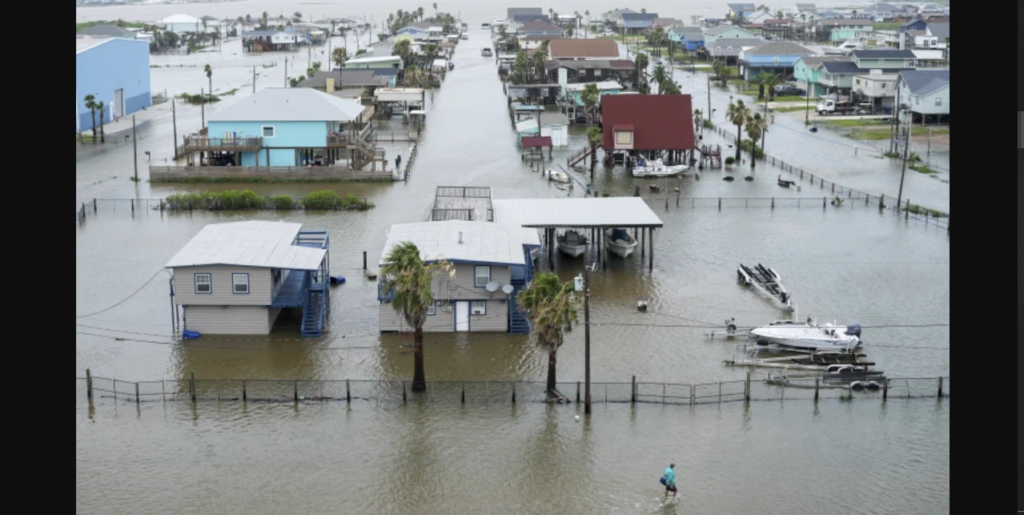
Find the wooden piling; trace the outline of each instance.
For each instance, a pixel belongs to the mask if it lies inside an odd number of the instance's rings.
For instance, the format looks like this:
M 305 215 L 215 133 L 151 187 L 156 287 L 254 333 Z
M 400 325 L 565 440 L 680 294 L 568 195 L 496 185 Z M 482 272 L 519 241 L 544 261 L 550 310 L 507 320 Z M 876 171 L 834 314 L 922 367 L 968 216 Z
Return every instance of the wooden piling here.
M 195 376 L 194 372 L 190 372 L 190 392 L 191 400 L 194 404 L 197 400 L 195 385 Z
M 939 377 L 938 386 L 938 397 L 940 400 L 943 396 L 943 377 Z
M 883 402 L 887 402 L 888 389 L 889 383 L 888 379 L 884 379 L 886 380 L 883 380 Z
M 242 381 L 243 397 L 242 395 L 243 402 L 247 402 L 247 382 L 244 378 Z
M 632 377 L 631 401 L 632 404 L 635 404 L 637 400 L 637 384 L 636 377 L 634 374 Z
M 512 398 L 511 400 L 512 404 L 516 404 L 516 384 L 514 381 L 512 384 Z
M 881 212 L 884 208 L 884 194 L 882 194 L 879 198 L 879 211 Z
M 406 383 L 407 382 L 403 381 L 402 382 L 403 394 L 402 392 L 403 403 L 406 403 L 407 401 Z
M 367 251 L 363 251 L 363 269 L 364 271 L 367 270 Z
M 296 404 L 299 402 L 298 387 L 298 382 L 296 379 L 293 384 L 293 399 Z
M 351 402 L 350 386 L 350 382 L 347 378 L 345 382 L 346 384 L 346 400 L 349 405 Z
M 745 401 L 749 403 L 751 396 L 751 371 L 747 370 L 746 374 L 745 385 L 745 392 L 744 390 Z
M 721 210 L 722 208 L 722 200 L 720 197 L 718 200 L 718 209 Z
M 94 210 L 94 214 L 97 213 L 98 208 L 97 205 L 97 200 L 95 197 L 93 201 Z
M 815 378 L 815 383 L 814 400 L 816 404 L 819 398 L 820 378 Z
M 576 403 L 580 403 L 581 401 L 581 384 L 578 380 L 577 382 L 576 397 Z
M 771 209 L 774 209 L 775 207 L 775 201 L 774 197 L 772 197 L 771 202 Z
M 139 385 L 136 381 L 135 386 L 135 394 L 136 404 L 139 405 L 140 403 L 140 396 Z M 940 398 L 941 396 L 941 385 L 940 387 Z M 941 383 L 941 378 L 940 380 L 940 385 Z
M 461 384 L 461 404 L 465 404 L 466 399 L 465 390 L 465 383 L 464 380 Z
M 93 382 L 90 368 L 85 371 L 86 373 L 87 398 L 91 402 L 93 399 Z

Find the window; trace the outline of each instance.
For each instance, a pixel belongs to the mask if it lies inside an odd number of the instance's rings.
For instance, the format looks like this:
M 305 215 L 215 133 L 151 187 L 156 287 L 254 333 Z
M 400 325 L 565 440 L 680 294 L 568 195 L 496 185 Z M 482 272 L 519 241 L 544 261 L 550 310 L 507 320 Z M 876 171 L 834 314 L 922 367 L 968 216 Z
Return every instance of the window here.
M 276 286 L 280 284 L 282 279 L 282 271 L 279 269 L 274 269 L 272 273 L 273 275 L 273 284 Z
M 882 83 L 881 86 L 882 89 L 885 89 L 887 85 L 886 83 Z
M 620 145 L 631 146 L 633 141 L 633 131 L 615 131 L 615 141 L 616 145 Z
M 486 286 L 491 280 L 491 266 L 475 266 L 475 287 L 482 288 Z
M 935 100 L 935 106 L 940 106 L 942 105 L 942 101 L 941 97 L 937 97 Z
M 195 292 L 198 294 L 212 294 L 212 278 L 210 273 L 200 273 L 195 275 Z
M 236 273 L 232 275 L 232 290 L 234 294 L 249 294 L 249 274 L 245 273 Z
M 860 79 L 856 79 L 856 83 L 857 85 L 861 85 L 861 83 Z
M 596 77 L 600 77 L 601 75 L 601 70 L 599 69 L 594 69 L 594 76 Z
M 265 138 L 274 138 L 275 136 L 275 130 L 274 126 L 263 126 L 262 129 L 262 136 Z
M 432 316 L 436 315 L 436 301 L 434 302 L 430 302 L 432 303 L 428 306 L 427 313 L 428 316 Z
M 475 316 L 486 315 L 486 301 L 471 301 L 471 315 Z

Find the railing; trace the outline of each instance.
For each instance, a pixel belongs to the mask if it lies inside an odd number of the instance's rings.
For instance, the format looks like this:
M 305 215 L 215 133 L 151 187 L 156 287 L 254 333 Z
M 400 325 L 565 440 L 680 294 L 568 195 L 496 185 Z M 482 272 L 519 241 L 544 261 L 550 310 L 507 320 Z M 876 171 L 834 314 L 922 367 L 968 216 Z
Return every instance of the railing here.
M 346 148 L 348 145 L 350 140 L 348 136 L 344 135 L 333 134 L 328 136 L 327 143 L 327 148 Z
M 432 210 L 431 221 L 447 221 L 451 220 L 474 221 L 474 209 L 448 209 L 436 208 Z
M 436 197 L 472 198 L 491 198 L 491 191 L 489 187 L 451 187 L 439 186 L 437 189 Z
M 324 249 L 328 249 L 329 233 L 326 231 L 300 231 L 296 237 L 293 245 L 310 247 Z
M 262 148 L 262 138 L 258 137 L 218 138 L 211 138 L 204 136 L 186 136 L 184 140 L 184 148 L 186 151 L 205 150 L 257 150 Z

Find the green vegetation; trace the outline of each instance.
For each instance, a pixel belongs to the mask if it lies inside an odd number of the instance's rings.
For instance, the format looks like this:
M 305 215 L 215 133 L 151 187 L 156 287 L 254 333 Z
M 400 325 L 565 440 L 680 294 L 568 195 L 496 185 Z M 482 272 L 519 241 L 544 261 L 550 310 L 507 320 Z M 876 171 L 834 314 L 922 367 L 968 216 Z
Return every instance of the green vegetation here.
M 292 197 L 288 195 L 277 195 L 270 199 L 273 203 L 277 209 L 293 209 L 296 203 Z
M 890 131 L 886 128 L 880 127 L 888 124 L 880 123 L 878 127 L 859 130 L 855 129 L 845 136 L 852 139 L 861 140 L 869 140 L 874 141 L 890 139 Z M 929 134 L 929 128 L 916 126 L 912 128 L 912 136 L 925 136 Z M 835 124 L 852 121 L 860 123 L 857 127 L 864 126 L 866 121 L 854 120 L 836 120 L 827 123 Z M 931 134 L 949 134 L 949 128 L 933 128 Z M 902 158 L 902 155 L 892 156 L 887 155 L 887 157 Z
M 127 22 L 124 20 L 119 19 L 114 21 L 106 20 L 94 21 L 88 22 L 76 23 L 76 33 L 96 25 L 114 25 L 123 28 L 145 28 L 146 24 L 139 22 Z
M 326 183 L 371 182 L 392 182 L 391 177 L 385 177 L 362 179 L 334 178 L 329 177 L 307 178 L 306 177 L 294 178 L 262 177 L 257 176 L 255 177 L 202 177 L 178 178 L 151 180 L 150 182 L 159 183 L 227 184 L 232 183 L 259 184 L 298 183 L 320 184 Z
M 926 175 L 934 175 L 938 174 L 938 171 L 930 167 L 924 163 L 915 162 L 909 165 L 910 169 Z
M 734 157 L 730 156 L 728 156 L 727 158 L 726 156 L 725 163 L 727 165 L 731 165 L 735 164 L 736 161 Z
M 236 94 L 239 90 L 239 88 L 235 88 L 233 89 L 223 93 L 221 93 L 221 96 L 232 96 Z
M 352 194 L 342 197 L 332 190 L 322 190 L 309 193 L 303 197 L 302 202 L 304 207 L 308 209 L 361 210 L 366 210 L 375 206 L 373 204 Z
M 294 209 L 301 208 L 323 210 L 356 210 L 363 211 L 375 207 L 372 203 L 350 194 L 343 197 L 330 190 L 314 191 L 297 200 L 287 195 L 279 195 L 268 198 L 249 190 L 231 190 L 218 192 L 211 191 L 180 193 L 169 195 L 164 202 L 164 208 L 175 210 L 195 209 L 210 210 L 282 209 Z
M 744 139 L 741 144 L 741 149 L 743 152 L 750 153 L 751 151 L 751 147 L 756 144 L 750 139 Z M 763 158 L 764 154 L 760 147 L 755 147 L 755 154 L 758 159 Z M 728 157 L 726 161 L 728 164 Z
M 217 102 L 221 100 L 217 95 L 201 94 L 194 94 L 182 93 L 177 97 L 190 104 L 196 105 L 200 105 L 200 104 Z
M 703 128 L 708 129 L 714 129 L 714 125 L 712 121 L 707 119 L 703 119 L 702 124 Z
M 931 216 L 931 217 L 940 218 L 949 217 L 948 213 L 941 211 L 920 206 L 911 204 L 907 210 L 911 213 L 915 214 Z
M 888 125 L 887 123 L 880 120 L 870 119 L 862 119 L 860 120 L 833 120 L 824 122 L 823 125 L 834 127 L 852 127 L 873 126 Z
M 814 106 L 796 106 L 794 107 L 782 107 L 770 108 L 770 111 L 783 113 L 792 112 L 804 111 L 814 109 Z
M 881 130 L 856 130 L 856 129 L 845 135 L 848 137 L 857 140 L 877 141 L 890 139 L 890 135 L 889 131 Z
M 771 101 L 778 102 L 797 102 L 795 101 L 805 102 L 806 98 L 799 96 L 777 96 Z
M 873 30 L 878 31 L 887 30 L 891 31 L 898 30 L 901 24 L 898 22 L 874 22 L 873 25 Z

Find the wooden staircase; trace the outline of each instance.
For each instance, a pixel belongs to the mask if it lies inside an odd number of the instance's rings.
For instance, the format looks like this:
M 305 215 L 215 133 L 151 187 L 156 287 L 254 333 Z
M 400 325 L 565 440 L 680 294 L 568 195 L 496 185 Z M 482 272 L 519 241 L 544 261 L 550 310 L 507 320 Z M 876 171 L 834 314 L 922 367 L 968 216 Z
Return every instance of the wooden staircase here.
M 593 148 L 588 145 L 584 148 L 572 154 L 567 160 L 567 168 L 572 168 L 581 162 L 585 161 L 593 152 Z

